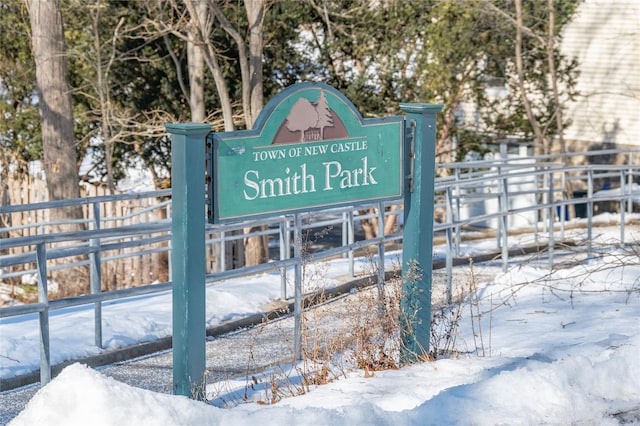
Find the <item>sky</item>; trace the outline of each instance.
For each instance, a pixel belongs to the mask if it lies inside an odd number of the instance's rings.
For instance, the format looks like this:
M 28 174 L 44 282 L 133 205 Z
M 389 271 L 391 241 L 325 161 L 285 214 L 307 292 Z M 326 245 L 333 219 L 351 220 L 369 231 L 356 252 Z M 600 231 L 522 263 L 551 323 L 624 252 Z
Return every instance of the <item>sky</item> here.
M 373 372 L 350 367 L 329 383 L 311 387 L 303 395 L 282 399 L 272 405 L 263 402 L 264 391 L 257 390 L 226 405 L 220 402 L 220 388 L 230 395 L 243 393 L 248 382 L 245 377 L 207 384 L 208 403 L 133 387 L 81 364 L 72 364 L 39 391 L 10 425 L 174 425 L 217 424 L 232 425 L 279 424 L 349 425 L 566 424 L 640 424 L 640 263 L 638 259 L 640 226 L 627 224 L 626 241 L 635 242 L 624 249 L 610 245 L 620 235 L 617 227 L 598 228 L 594 234 L 603 247 L 590 259 L 578 253 L 563 253 L 562 264 L 550 272 L 545 259 L 512 258 L 507 273 L 500 272 L 499 263 L 489 268 L 478 279 L 460 280 L 461 287 L 473 282 L 477 287 L 477 307 L 468 296 L 451 310 L 459 309 L 460 317 L 454 352 L 448 356 L 395 369 Z M 109 348 L 166 336 L 171 332 L 170 293 L 105 304 L 103 311 L 105 344 Z M 227 281 L 207 289 L 207 321 L 209 325 L 257 311 L 280 296 L 279 273 Z M 25 316 L 18 319 L 0 319 L 0 378 L 12 377 L 38 367 L 36 318 Z M 91 309 L 76 308 L 52 313 L 52 362 L 99 352 L 93 345 Z M 346 261 L 340 259 L 321 265 L 322 277 L 308 286 L 332 286 L 347 269 Z M 482 251 L 483 242 L 464 247 L 464 253 Z M 278 366 L 290 370 L 293 378 L 301 365 Z M 387 253 L 388 263 L 397 262 L 399 253 Z

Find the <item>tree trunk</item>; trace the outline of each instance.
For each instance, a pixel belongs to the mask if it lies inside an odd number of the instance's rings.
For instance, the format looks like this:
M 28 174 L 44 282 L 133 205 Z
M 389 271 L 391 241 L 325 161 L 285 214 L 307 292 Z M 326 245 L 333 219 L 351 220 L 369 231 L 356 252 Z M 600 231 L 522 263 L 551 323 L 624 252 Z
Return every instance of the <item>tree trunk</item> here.
M 96 77 L 96 89 L 100 107 L 100 116 L 101 136 L 105 149 L 105 157 L 106 179 L 107 188 L 110 194 L 115 193 L 115 182 L 113 170 L 113 164 L 114 142 L 112 138 L 110 118 L 111 116 L 109 96 L 108 67 L 103 66 L 102 50 L 100 34 L 100 14 L 102 9 L 99 0 L 90 11 L 92 18 L 92 33 L 93 31 Z
M 209 12 L 207 0 L 194 0 L 192 9 L 195 13 L 191 21 L 187 46 L 189 89 L 189 103 L 192 122 L 201 123 L 205 122 L 206 117 L 205 98 L 205 87 L 204 83 L 205 75 L 205 63 L 206 47 L 203 39 L 209 38 Z M 216 243 L 209 254 L 211 261 L 212 268 L 210 272 L 221 272 L 220 256 L 221 246 Z M 225 263 L 229 266 L 233 261 L 233 250 L 232 243 L 227 243 L 227 248 L 225 251 L 226 256 Z
M 28 0 L 29 11 L 31 26 L 33 55 L 35 60 L 38 91 L 38 103 L 40 112 L 45 171 L 49 200 L 60 200 L 80 197 L 77 153 L 75 147 L 72 107 L 62 18 L 58 0 Z M 60 296 L 76 295 L 88 291 L 88 268 L 73 268 L 56 271 L 52 278 L 62 284 Z M 55 222 L 83 218 L 82 207 L 78 206 L 52 209 L 50 219 Z M 83 227 L 77 224 L 53 225 L 52 232 L 75 230 Z
M 213 75 L 215 85 L 220 100 L 221 108 L 224 120 L 225 131 L 232 131 L 236 129 L 233 120 L 233 113 L 231 100 L 229 96 L 229 91 L 221 68 L 217 59 L 215 50 L 209 38 L 209 20 L 201 21 L 199 12 L 200 7 L 204 7 L 199 0 L 196 5 L 192 0 L 183 0 L 187 8 L 192 22 L 190 31 L 189 38 L 194 38 L 193 42 L 203 46 L 203 51 L 204 60 Z M 211 2 L 212 8 L 215 3 Z
M 544 154 L 546 145 L 544 136 L 535 116 L 533 112 L 531 104 L 528 98 L 525 86 L 524 68 L 523 64 L 522 49 L 523 22 L 522 11 L 522 0 L 515 0 L 516 20 L 516 32 L 515 55 L 517 74 L 517 82 L 524 107 L 535 137 L 535 151 L 536 155 Z
M 265 10 L 265 0 L 245 0 L 245 8 L 247 13 L 249 33 L 248 51 L 249 73 L 243 80 L 243 94 L 248 95 L 249 111 L 245 110 L 245 115 L 247 119 L 247 128 L 252 128 L 263 107 L 263 69 L 262 65 L 263 55 L 263 21 Z M 245 263 L 250 266 L 266 262 L 269 257 L 267 236 L 255 236 L 246 239 L 245 252 Z M 266 230 L 266 227 L 255 227 L 244 230 L 246 233 L 259 230 Z
M 358 211 L 360 215 L 375 214 L 377 215 L 369 219 L 364 219 L 360 221 L 363 231 L 365 239 L 369 240 L 379 236 L 378 209 L 373 209 L 373 208 L 367 211 L 363 210 Z M 389 235 L 393 233 L 396 227 L 397 221 L 397 215 L 387 215 L 384 219 L 384 236 Z M 390 212 L 398 209 L 396 205 L 390 207 Z
M 188 71 L 189 77 L 189 91 L 190 95 L 188 100 L 190 108 L 192 122 L 200 123 L 204 122 L 206 115 L 205 110 L 204 93 L 204 76 L 205 68 L 204 47 L 198 36 L 198 28 L 202 28 L 205 37 L 209 36 L 208 35 L 203 23 L 207 22 L 207 14 L 208 10 L 206 1 L 202 0 L 196 0 L 194 3 L 194 9 L 196 12 L 196 16 L 191 24 L 191 35 L 187 44 Z M 196 17 L 198 21 L 195 22 Z
M 263 106 L 263 70 L 262 66 L 263 54 L 263 21 L 265 10 L 265 0 L 244 0 L 248 21 L 248 35 L 246 36 L 227 19 L 218 3 L 209 0 L 208 6 L 220 25 L 231 37 L 237 44 L 239 55 L 238 60 L 240 65 L 242 84 L 242 104 L 247 130 L 252 127 Z M 197 26 L 196 40 L 203 43 L 205 47 L 204 58 L 213 76 L 222 107 L 226 131 L 234 130 L 235 126 L 232 119 L 232 113 L 231 98 L 218 59 L 215 49 L 208 37 L 208 32 L 204 31 L 205 22 L 197 18 L 198 3 L 193 0 L 184 0 L 192 20 Z M 244 257 L 239 247 L 232 248 L 237 256 L 234 260 L 234 265 L 238 266 L 244 258 L 247 265 L 254 265 L 263 262 L 268 259 L 268 245 L 265 237 L 246 237 Z M 245 234 L 251 231 L 247 228 Z M 248 42 L 244 38 L 248 37 Z
M 565 141 L 563 136 L 564 130 L 562 104 L 559 93 L 557 81 L 558 79 L 556 73 L 554 49 L 555 45 L 555 13 L 554 0 L 548 0 L 549 17 L 548 24 L 547 57 L 549 69 L 549 73 L 552 89 L 553 97 L 556 109 L 555 114 L 557 129 L 557 133 L 560 152 L 564 154 L 566 153 L 566 148 Z
M 49 196 L 50 201 L 80 197 L 77 153 L 75 147 L 72 109 L 63 26 L 58 0 L 29 0 L 29 12 L 31 24 L 33 54 L 36 66 L 36 77 L 39 97 L 38 101 L 41 119 L 44 165 Z M 56 209 L 53 219 L 75 219 L 82 218 L 82 210 L 78 208 Z
M 247 127 L 252 127 L 263 107 L 263 68 L 262 64 L 263 56 L 263 28 L 265 8 L 265 0 L 245 0 L 245 6 L 247 14 L 249 27 L 249 41 L 248 45 L 249 55 L 249 81 L 242 83 L 249 85 L 249 89 L 251 110 L 251 121 Z

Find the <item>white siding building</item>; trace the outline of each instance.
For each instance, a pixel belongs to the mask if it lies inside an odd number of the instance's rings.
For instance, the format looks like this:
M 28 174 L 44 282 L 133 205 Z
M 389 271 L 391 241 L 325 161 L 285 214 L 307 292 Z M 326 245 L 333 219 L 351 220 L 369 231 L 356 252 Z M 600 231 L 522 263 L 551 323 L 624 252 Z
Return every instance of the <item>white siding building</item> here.
M 563 32 L 562 52 L 569 57 L 574 57 L 578 60 L 580 73 L 577 83 L 578 96 L 575 101 L 570 103 L 565 113 L 567 118 L 573 121 L 572 125 L 566 129 L 565 138 L 575 143 L 577 149 L 585 149 L 592 144 L 615 144 L 619 147 L 624 146 L 640 147 L 640 0 L 585 0 L 579 6 L 571 22 L 564 27 Z

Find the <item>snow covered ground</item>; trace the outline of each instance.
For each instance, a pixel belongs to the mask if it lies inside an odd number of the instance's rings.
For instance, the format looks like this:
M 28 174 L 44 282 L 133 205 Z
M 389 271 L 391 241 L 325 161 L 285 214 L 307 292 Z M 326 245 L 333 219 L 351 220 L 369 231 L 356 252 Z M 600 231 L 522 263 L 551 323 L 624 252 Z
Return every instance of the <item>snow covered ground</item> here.
M 221 424 L 228 425 L 289 424 L 338 425 L 383 424 L 437 425 L 460 424 L 601 424 L 640 423 L 640 226 L 627 226 L 625 249 L 611 246 L 592 257 L 564 255 L 562 267 L 548 271 L 545 259 L 514 259 L 507 273 L 496 273 L 495 279 L 477 282 L 481 316 L 471 314 L 471 305 L 464 302 L 456 343 L 457 355 L 398 369 L 369 373 L 356 369 L 347 371 L 342 379 L 310 389 L 306 394 L 281 400 L 277 404 L 239 403 L 231 409 L 132 387 L 79 364 L 71 365 L 39 391 L 11 425 L 134 425 Z M 107 304 L 103 307 L 104 335 L 109 347 L 166 336 L 171 332 L 170 294 L 164 294 Z M 207 318 L 210 325 L 251 312 L 280 297 L 279 274 L 266 274 L 247 279 L 235 280 L 207 289 Z M 35 317 L 0 320 L 0 379 L 33 370 L 38 364 L 37 330 Z M 52 363 L 97 352 L 93 344 L 91 310 L 76 308 L 52 314 Z M 330 285 L 347 270 L 345 261 L 334 261 L 315 285 Z M 221 387 L 230 391 L 246 388 L 246 378 L 210 384 L 207 389 L 212 400 Z M 599 243 L 611 244 L 620 234 L 615 226 L 597 232 Z M 397 254 L 389 254 L 389 262 L 397 261 Z

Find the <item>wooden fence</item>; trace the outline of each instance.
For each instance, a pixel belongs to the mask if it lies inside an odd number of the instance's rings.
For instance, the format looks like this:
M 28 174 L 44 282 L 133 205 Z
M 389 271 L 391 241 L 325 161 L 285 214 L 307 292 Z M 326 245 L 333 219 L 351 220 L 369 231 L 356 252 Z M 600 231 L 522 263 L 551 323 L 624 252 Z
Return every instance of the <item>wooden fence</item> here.
M 106 291 L 168 281 L 168 256 L 166 251 L 139 255 L 140 247 L 135 247 L 102 251 L 102 290 Z M 83 222 L 76 226 L 92 229 L 125 226 L 159 221 L 167 218 L 167 205 L 160 198 L 146 198 L 137 200 L 119 200 L 97 203 L 97 210 L 92 202 L 82 203 Z M 9 238 L 34 236 L 54 232 L 50 209 L 32 209 L 25 211 L 21 211 L 0 215 L 0 238 Z M 51 298 L 70 296 L 89 292 L 89 272 L 85 256 L 72 259 L 67 258 L 50 261 L 50 278 L 58 283 L 59 292 Z M 39 176 L 29 176 L 19 180 L 11 178 L 2 183 L 5 195 L 0 201 L 0 205 L 24 205 L 49 201 L 45 180 Z M 81 186 L 81 198 L 88 198 L 111 195 L 105 187 L 86 184 Z M 0 243 L 0 254 L 20 254 L 36 249 L 29 246 L 18 247 L 3 251 Z M 76 261 L 80 266 L 60 270 L 56 270 L 56 265 L 63 264 Z M 18 277 L 2 280 L 12 286 L 22 283 Z M 149 251 L 162 246 L 167 246 L 168 242 L 158 242 L 148 246 Z M 35 268 L 35 264 L 26 264 L 19 267 L 24 272 Z M 118 242 L 130 241 L 140 237 L 118 238 Z M 5 276 L 18 271 L 14 268 L 3 271 Z M 25 294 L 25 301 L 36 296 Z M 114 241 L 101 241 L 103 245 Z M 114 260 L 104 261 L 109 258 Z

